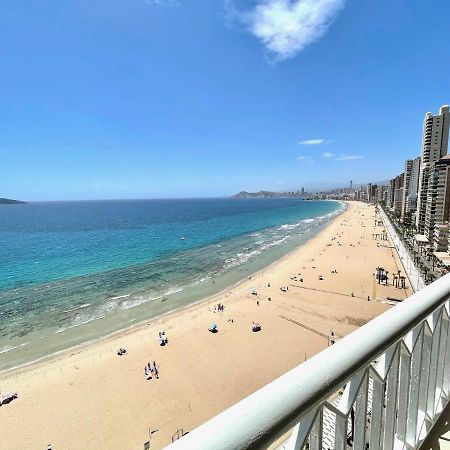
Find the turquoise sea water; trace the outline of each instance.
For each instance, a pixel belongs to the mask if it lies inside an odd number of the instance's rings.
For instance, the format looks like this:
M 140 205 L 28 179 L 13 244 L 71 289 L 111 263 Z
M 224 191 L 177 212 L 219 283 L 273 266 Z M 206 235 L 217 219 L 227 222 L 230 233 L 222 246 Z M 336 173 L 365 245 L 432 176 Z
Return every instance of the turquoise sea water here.
M 38 203 L 0 206 L 0 370 L 25 363 L 194 302 L 219 291 L 268 265 L 315 233 L 326 222 L 345 207 L 341 203 L 324 201 L 304 201 L 297 199 L 186 199 L 180 200 L 163 200 Z

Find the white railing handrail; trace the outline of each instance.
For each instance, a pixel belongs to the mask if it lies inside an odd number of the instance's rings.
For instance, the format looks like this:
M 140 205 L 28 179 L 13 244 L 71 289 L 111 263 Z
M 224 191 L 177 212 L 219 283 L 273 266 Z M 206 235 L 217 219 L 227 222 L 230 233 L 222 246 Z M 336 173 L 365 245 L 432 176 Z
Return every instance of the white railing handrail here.
M 419 291 L 398 305 L 382 314 L 329 347 L 203 424 L 168 447 L 170 450 L 183 449 L 201 449 L 228 450 L 265 448 L 292 428 L 314 408 L 325 402 L 330 395 L 342 386 L 354 375 L 368 366 L 381 354 L 407 334 L 410 330 L 424 320 L 435 310 L 450 298 L 450 273 Z

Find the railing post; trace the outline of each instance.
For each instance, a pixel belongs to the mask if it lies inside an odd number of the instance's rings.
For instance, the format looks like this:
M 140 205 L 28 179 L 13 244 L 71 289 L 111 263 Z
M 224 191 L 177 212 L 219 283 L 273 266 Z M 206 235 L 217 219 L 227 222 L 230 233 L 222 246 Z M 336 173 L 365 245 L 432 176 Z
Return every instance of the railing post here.
M 437 382 L 441 341 L 442 315 L 442 308 L 440 308 L 434 312 L 431 317 L 433 328 L 433 332 L 431 345 L 430 366 L 430 371 L 428 383 L 428 389 L 426 411 L 427 415 L 433 420 L 435 416 L 436 411 L 435 407 L 437 398 L 440 394 L 440 389 L 437 393 Z
M 399 352 L 398 348 L 399 346 L 397 343 L 395 352 L 389 367 L 386 379 L 387 383 L 386 388 L 386 394 L 384 416 L 384 429 L 383 450 L 392 450 L 394 445 L 394 432 L 396 423 L 398 379 L 399 365 Z
M 367 441 L 367 429 L 368 421 L 367 417 L 368 407 L 368 373 L 366 370 L 362 381 L 356 398 L 355 405 L 355 417 L 353 429 L 353 437 L 354 435 L 353 448 L 355 450 L 365 450 Z
M 412 447 L 415 447 L 416 443 L 417 430 L 418 414 L 419 402 L 420 384 L 422 357 L 423 335 L 423 325 L 419 324 L 411 333 L 413 336 L 413 346 L 411 360 L 411 375 L 408 406 L 406 442 Z M 416 333 L 419 335 L 414 339 Z
M 379 375 L 376 370 L 372 368 L 370 373 L 371 375 L 373 385 L 372 396 L 372 404 L 371 421 L 369 443 L 370 450 L 380 450 L 381 446 L 382 427 L 383 425 L 382 421 L 383 413 L 382 415 L 384 404 L 384 394 L 385 384 L 383 379 Z
M 398 411 L 397 420 L 397 426 L 396 431 L 398 439 L 405 443 L 406 441 L 406 429 L 408 409 L 406 405 L 408 405 L 409 401 L 410 374 L 411 366 L 411 353 L 402 341 L 400 345 L 399 384 L 399 388 L 397 410 Z

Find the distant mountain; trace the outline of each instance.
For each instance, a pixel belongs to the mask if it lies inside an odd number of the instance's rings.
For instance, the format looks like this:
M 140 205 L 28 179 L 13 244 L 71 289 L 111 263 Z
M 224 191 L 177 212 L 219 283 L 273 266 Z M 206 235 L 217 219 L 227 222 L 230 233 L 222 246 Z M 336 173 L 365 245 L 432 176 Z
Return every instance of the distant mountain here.
M 302 197 L 299 192 L 279 192 L 265 191 L 253 192 L 241 191 L 230 198 L 236 198 L 240 199 L 245 198 L 264 198 L 297 197 Z
M 22 201 L 10 199 L 4 198 L 0 198 L 0 204 L 22 204 L 27 203 Z

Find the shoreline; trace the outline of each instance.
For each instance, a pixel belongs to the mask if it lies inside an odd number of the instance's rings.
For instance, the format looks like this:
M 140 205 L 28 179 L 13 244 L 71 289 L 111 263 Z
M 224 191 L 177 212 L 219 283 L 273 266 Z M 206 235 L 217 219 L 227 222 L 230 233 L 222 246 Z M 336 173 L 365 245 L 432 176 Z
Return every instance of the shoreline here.
M 411 290 L 377 283 L 373 274 L 375 267 L 382 266 L 392 274 L 400 267 L 398 257 L 386 241 L 375 241 L 372 236 L 382 228 L 374 227 L 374 206 L 350 202 L 348 209 L 328 223 L 319 233 L 269 266 L 221 293 L 157 319 L 144 321 L 123 332 L 59 355 L 55 358 L 0 374 L 0 395 L 9 390 L 18 392 L 19 398 L 0 408 L 0 423 L 11 432 L 0 437 L 0 447 L 15 449 L 44 447 L 50 443 L 55 447 L 69 450 L 81 448 L 141 449 L 144 442 L 148 441 L 149 429 L 158 430 L 152 437 L 152 448 L 163 448 L 179 430 L 189 431 L 327 347 L 331 331 L 337 336 L 344 336 L 391 307 L 387 297 L 404 298 L 411 294 Z M 144 377 L 144 366 L 156 360 L 160 378 L 149 380 Z M 169 343 L 161 348 L 158 335 L 163 330 Z M 252 333 L 252 321 L 262 325 L 261 331 Z M 225 306 L 225 312 L 217 312 L 214 307 L 218 302 Z M 217 324 L 218 333 L 208 332 L 211 323 Z M 117 356 L 117 348 L 126 348 L 125 356 Z
M 336 215 L 330 219 L 318 225 L 318 230 L 309 238 L 266 266 L 248 274 L 243 278 L 233 284 L 223 288 L 218 292 L 201 298 L 190 304 L 178 307 L 154 317 L 141 320 L 126 327 L 86 341 L 44 356 L 17 366 L 11 367 L 0 371 L 0 383 L 3 378 L 15 375 L 24 371 L 32 369 L 46 363 L 56 362 L 60 359 L 77 354 L 87 349 L 92 346 L 110 341 L 139 331 L 159 320 L 166 318 L 170 318 L 172 315 L 186 311 L 203 303 L 207 303 L 212 301 L 216 298 L 223 296 L 227 291 L 235 289 L 239 287 L 254 276 L 281 263 L 291 255 L 309 242 L 314 239 L 330 226 L 343 214 L 348 210 L 349 202 L 334 200 L 332 201 L 344 205 L 344 209 L 338 211 Z

